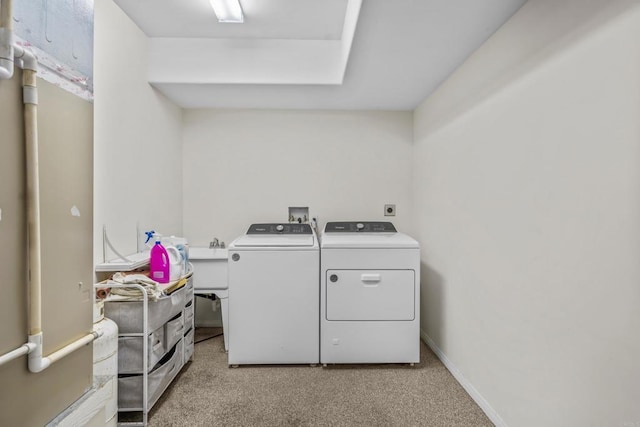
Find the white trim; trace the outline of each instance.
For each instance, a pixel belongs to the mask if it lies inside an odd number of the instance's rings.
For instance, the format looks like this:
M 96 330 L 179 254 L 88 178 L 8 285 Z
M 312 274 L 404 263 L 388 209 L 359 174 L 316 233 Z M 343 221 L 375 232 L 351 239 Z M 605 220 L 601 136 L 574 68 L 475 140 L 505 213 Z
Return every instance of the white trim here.
M 422 340 L 436 355 L 444 365 L 470 396 L 483 411 L 495 426 L 500 427 L 507 427 L 506 423 L 472 384 L 466 379 L 462 373 L 448 358 L 445 354 L 427 334 L 421 328 L 420 335 Z

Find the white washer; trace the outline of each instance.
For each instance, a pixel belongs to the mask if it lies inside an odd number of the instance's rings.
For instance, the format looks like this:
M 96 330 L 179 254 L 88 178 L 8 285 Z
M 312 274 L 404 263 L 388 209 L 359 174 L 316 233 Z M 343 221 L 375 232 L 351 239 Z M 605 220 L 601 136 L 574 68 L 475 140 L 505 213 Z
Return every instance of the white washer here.
M 228 361 L 230 365 L 249 364 L 315 364 L 319 362 L 319 247 L 316 235 L 308 224 L 253 224 L 246 234 L 236 239 L 229 247 L 228 281 L 229 285 L 229 344 Z
M 420 359 L 420 302 L 420 255 L 418 242 L 405 234 L 397 232 L 390 222 L 328 222 L 321 236 L 321 346 L 320 362 L 324 364 L 337 363 L 417 363 Z

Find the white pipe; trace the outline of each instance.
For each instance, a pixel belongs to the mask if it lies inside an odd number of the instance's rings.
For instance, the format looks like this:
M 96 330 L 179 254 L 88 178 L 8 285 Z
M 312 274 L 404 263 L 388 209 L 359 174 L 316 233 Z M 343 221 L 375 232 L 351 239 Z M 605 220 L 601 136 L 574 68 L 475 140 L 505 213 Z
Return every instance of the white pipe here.
M 29 335 L 29 343 L 35 345 L 35 350 L 29 353 L 28 360 L 28 367 L 30 372 L 36 373 L 40 372 L 50 366 L 51 362 L 45 357 L 43 357 L 43 335 L 41 331 L 39 334 Z
M 0 366 L 8 362 L 24 355 L 28 354 L 35 349 L 35 345 L 30 343 L 26 343 L 20 347 L 1 356 L 0 357 Z
M 14 68 L 13 38 L 12 23 L 12 0 L 0 0 L 0 79 L 8 79 L 13 76 Z
M 37 91 L 36 82 L 36 70 L 24 69 L 23 74 L 23 94 L 27 177 L 26 178 L 26 196 L 28 239 L 29 293 L 29 317 L 28 321 L 29 335 L 38 335 L 41 331 L 41 230 L 39 176 L 38 141 L 37 126 L 37 96 L 33 95 Z M 32 55 L 23 50 L 21 59 Z M 23 63 L 31 62 L 31 60 L 24 60 Z
M 24 70 L 29 70 L 37 72 L 38 66 L 37 57 L 30 51 L 18 45 L 14 45 L 14 58 L 21 61 L 21 68 Z
M 43 356 L 43 336 L 42 331 L 41 333 L 29 336 L 29 344 L 34 345 L 34 350 L 28 354 L 28 367 L 31 372 L 36 373 L 41 372 L 52 364 L 93 341 L 103 335 L 103 332 L 92 331 L 64 347 L 52 353 L 48 356 Z
M 66 346 L 52 353 L 48 356 L 46 358 L 50 360 L 51 364 L 63 358 L 69 354 L 86 345 L 103 335 L 103 332 L 92 331 Z
M 5 28 L 9 31 L 13 30 L 12 20 L 13 10 L 13 5 L 12 0 L 0 0 L 0 27 Z M 12 60 L 14 58 L 8 58 Z
M 0 28 L 0 79 L 8 79 L 12 78 L 14 72 L 13 49 L 13 33 L 5 28 Z

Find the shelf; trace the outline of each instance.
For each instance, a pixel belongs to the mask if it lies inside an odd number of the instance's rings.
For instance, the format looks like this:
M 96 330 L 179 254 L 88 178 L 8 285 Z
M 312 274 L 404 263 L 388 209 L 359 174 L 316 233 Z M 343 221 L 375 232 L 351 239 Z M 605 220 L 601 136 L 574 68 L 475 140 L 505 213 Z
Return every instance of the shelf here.
M 140 252 L 126 256 L 127 260 L 123 260 L 122 258 L 117 258 L 110 261 L 95 265 L 95 272 L 119 272 L 132 271 L 149 265 L 149 261 L 150 255 L 148 250 L 144 252 Z
M 193 335 L 194 320 L 193 311 L 193 280 L 191 271 L 184 278 L 187 282 L 169 295 L 163 296 L 156 300 L 149 300 L 146 289 L 138 284 L 109 284 L 113 287 L 139 289 L 142 297 L 136 300 L 105 300 L 105 316 L 116 322 L 119 329 L 119 345 L 126 343 L 122 353 L 118 355 L 118 399 L 119 425 L 133 425 L 146 426 L 149 412 L 179 373 L 187 361 L 193 357 L 194 348 Z M 128 416 L 139 412 L 143 421 L 132 419 Z M 103 282 L 95 285 L 95 287 L 104 286 Z

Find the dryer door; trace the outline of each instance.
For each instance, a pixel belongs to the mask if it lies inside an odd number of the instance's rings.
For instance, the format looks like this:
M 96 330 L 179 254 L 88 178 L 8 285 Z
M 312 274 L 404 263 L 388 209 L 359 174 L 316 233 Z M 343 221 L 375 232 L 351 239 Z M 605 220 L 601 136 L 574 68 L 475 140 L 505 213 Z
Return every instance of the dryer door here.
M 415 270 L 326 270 L 326 319 L 330 321 L 410 321 L 415 319 Z

